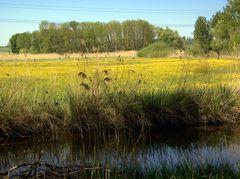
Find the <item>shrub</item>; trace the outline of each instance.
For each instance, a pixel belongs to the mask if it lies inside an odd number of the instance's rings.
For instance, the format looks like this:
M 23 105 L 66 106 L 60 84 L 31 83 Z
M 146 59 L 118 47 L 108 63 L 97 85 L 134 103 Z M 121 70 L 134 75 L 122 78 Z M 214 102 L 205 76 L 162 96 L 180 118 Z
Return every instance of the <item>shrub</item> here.
M 191 56 L 196 57 L 202 56 L 200 57 L 204 56 L 204 53 L 199 44 L 195 43 L 192 44 L 187 46 L 185 52 L 185 56 L 189 56 L 187 57 Z
M 142 49 L 138 52 L 138 56 L 141 57 L 148 57 L 152 58 L 157 57 L 166 57 L 171 55 L 175 53 L 175 50 L 171 47 L 165 43 L 163 42 L 158 42 L 160 43 L 155 43 L 150 45 L 147 47 Z

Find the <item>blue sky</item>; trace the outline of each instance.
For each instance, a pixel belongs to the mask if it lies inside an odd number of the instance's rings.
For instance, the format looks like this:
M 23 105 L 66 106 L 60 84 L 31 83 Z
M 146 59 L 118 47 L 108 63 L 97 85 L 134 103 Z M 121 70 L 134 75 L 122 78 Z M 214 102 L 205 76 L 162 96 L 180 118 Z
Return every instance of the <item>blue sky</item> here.
M 191 36 L 194 29 L 192 26 L 195 22 L 198 16 L 203 15 L 210 19 L 216 11 L 221 10 L 227 4 L 227 0 L 147 0 L 73 0 L 0 0 L 0 46 L 7 45 L 10 37 L 15 33 L 28 31 L 30 32 L 38 29 L 38 21 L 45 20 L 53 22 L 61 22 L 74 20 L 81 21 L 98 21 L 107 22 L 113 20 L 117 20 L 121 21 L 129 19 L 144 19 L 155 25 L 162 26 L 168 25 L 172 29 L 178 30 L 181 35 L 187 36 Z M 176 27 L 171 27 L 172 23 Z M 182 27 L 185 23 L 187 27 Z

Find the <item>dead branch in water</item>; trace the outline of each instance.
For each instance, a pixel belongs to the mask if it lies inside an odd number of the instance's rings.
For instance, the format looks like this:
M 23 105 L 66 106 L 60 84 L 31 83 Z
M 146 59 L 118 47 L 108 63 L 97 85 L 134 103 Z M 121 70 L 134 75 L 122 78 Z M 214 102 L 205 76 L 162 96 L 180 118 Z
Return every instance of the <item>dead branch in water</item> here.
M 61 167 L 49 164 L 42 161 L 38 161 L 33 163 L 27 164 L 23 164 L 10 168 L 8 171 L 0 173 L 0 176 L 4 176 L 8 178 L 29 178 L 33 177 L 37 178 L 49 176 L 50 177 L 65 177 L 70 176 L 86 171 L 94 171 L 99 170 L 109 174 L 112 172 L 109 168 L 99 167 L 94 167 L 88 166 L 90 167 L 84 166 L 67 166 Z

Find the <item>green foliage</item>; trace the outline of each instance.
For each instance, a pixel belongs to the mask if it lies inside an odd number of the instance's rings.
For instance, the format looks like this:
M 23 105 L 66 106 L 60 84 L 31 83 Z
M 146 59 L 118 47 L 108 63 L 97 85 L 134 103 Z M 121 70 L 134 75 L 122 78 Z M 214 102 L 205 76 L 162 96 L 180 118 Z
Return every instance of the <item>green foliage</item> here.
M 212 49 L 220 56 L 221 53 L 232 52 L 236 53 L 237 57 L 240 50 L 240 34 L 239 36 L 240 30 L 240 0 L 229 0 L 228 3 L 224 9 L 223 12 L 218 12 L 212 17 L 211 21 L 213 40 L 211 43 Z
M 228 27 L 229 25 L 223 19 L 222 21 L 223 13 L 219 12 L 213 17 L 213 18 L 211 22 L 212 26 L 212 32 L 213 38 L 211 44 L 212 50 L 216 52 L 219 58 L 221 54 L 225 52 L 225 53 L 229 51 L 230 43 L 229 29 Z
M 12 53 L 17 54 L 15 53 L 19 53 L 19 49 L 20 50 L 17 45 L 17 41 L 19 34 L 14 34 L 16 35 L 13 35 L 10 39 L 9 43 L 11 48 Z
M 20 51 L 22 51 L 26 52 L 30 49 L 31 45 L 31 37 L 30 33 L 21 33 L 23 34 L 19 34 L 18 38 L 17 36 L 17 41 L 16 41 L 18 49 L 20 49 Z
M 153 42 L 154 34 L 154 27 L 150 24 L 147 22 L 142 20 L 136 21 L 130 21 L 128 20 L 122 23 L 123 29 L 123 40 L 125 43 L 125 50 L 131 50 L 133 49 L 138 50 L 142 48 L 147 46 Z
M 168 28 L 164 29 L 162 28 L 158 28 L 156 29 L 157 33 L 157 41 L 163 42 L 167 44 L 177 50 L 183 50 L 184 48 L 184 44 L 183 40 L 179 35 L 177 31 L 174 31 Z
M 10 46 L 13 54 L 14 53 L 27 53 L 29 50 L 31 46 L 31 34 L 26 32 L 24 33 L 19 33 L 12 36 L 10 40 Z
M 213 39 L 211 43 L 212 50 L 216 52 L 218 56 L 219 59 L 222 52 L 223 53 L 225 50 L 226 52 L 228 47 L 228 43 L 227 41 L 220 38 L 215 38 L 217 39 Z
M 236 52 L 237 58 L 239 56 L 240 46 L 240 30 L 235 30 L 237 31 L 233 32 L 230 38 L 231 42 L 232 49 Z
M 211 50 L 217 53 L 218 58 L 223 54 L 230 54 L 230 55 L 235 53 L 237 57 L 239 56 L 240 46 L 240 8 L 240 0 L 228 0 L 228 4 L 224 7 L 223 11 L 220 11 L 215 14 L 209 22 L 205 17 L 199 17 L 196 22 L 195 26 L 194 37 L 194 43 L 186 48 L 187 53 L 192 52 L 190 53 L 194 55 L 198 54 L 207 55 L 209 52 Z
M 191 56 L 196 57 L 203 56 L 204 54 L 204 52 L 200 45 L 201 44 L 199 44 L 195 42 L 192 43 L 187 45 L 186 44 L 185 51 L 185 56 Z
M 141 49 L 138 53 L 138 56 L 141 57 L 149 57 L 153 58 L 158 57 L 166 57 L 171 55 L 175 53 L 175 50 L 167 44 L 163 42 L 158 42 L 160 43 L 154 43 L 145 48 Z
M 209 23 L 206 19 L 205 17 L 198 17 L 197 22 L 196 20 L 195 26 L 194 37 L 195 43 L 199 44 L 199 45 L 201 49 L 204 53 L 204 55 L 207 55 L 209 53 L 211 46 L 211 41 L 212 37 L 210 31 L 210 27 Z
M 106 52 L 126 50 L 138 50 L 142 48 L 147 46 L 153 42 L 155 34 L 154 28 L 151 24 L 146 21 L 140 20 L 129 20 L 121 23 L 116 21 L 112 21 L 108 23 L 94 22 L 84 22 L 80 23 L 75 21 L 70 22 L 61 24 L 51 23 L 44 21 L 39 25 L 39 30 L 32 33 L 27 33 L 15 34 L 10 40 L 11 47 L 14 53 L 24 52 L 37 53 L 75 53 L 80 52 L 84 53 L 95 52 Z

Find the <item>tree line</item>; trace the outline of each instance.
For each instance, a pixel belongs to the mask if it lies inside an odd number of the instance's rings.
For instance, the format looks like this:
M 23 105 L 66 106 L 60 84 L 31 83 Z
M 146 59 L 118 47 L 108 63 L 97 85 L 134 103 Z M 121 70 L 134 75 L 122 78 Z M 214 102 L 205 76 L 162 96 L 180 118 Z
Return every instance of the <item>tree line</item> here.
M 123 22 L 113 21 L 108 23 L 96 22 L 78 22 L 74 21 L 61 24 L 53 23 L 46 21 L 40 23 L 39 30 L 31 33 L 27 32 L 22 33 L 18 33 L 12 36 L 9 43 L 13 53 L 61 53 L 59 54 L 68 53 L 110 52 L 125 50 L 139 50 L 155 42 L 163 41 L 170 46 L 176 49 L 183 49 L 183 38 L 181 38 L 177 31 L 172 30 L 168 28 L 165 29 L 154 26 L 148 22 L 143 20 L 128 20 Z
M 153 43 L 155 32 L 155 27 L 146 21 L 142 20 L 128 20 L 121 23 L 117 21 L 112 21 L 108 23 L 96 22 L 78 22 L 74 21 L 61 24 L 53 23 L 46 21 L 40 23 L 39 30 L 31 33 L 27 32 L 22 33 L 18 33 L 12 36 L 9 43 L 11 47 L 13 53 L 75 53 L 80 52 L 84 53 L 93 52 L 107 52 L 123 50 L 138 50 L 149 45 L 149 44 Z
M 235 54 L 238 58 L 240 47 L 240 0 L 228 0 L 228 4 L 224 7 L 223 11 L 218 12 L 209 20 L 202 16 L 198 17 L 198 18 L 195 24 L 194 39 L 193 43 L 189 47 L 190 51 L 194 54 L 199 54 L 207 57 L 210 51 L 215 51 L 219 58 L 223 54 Z

